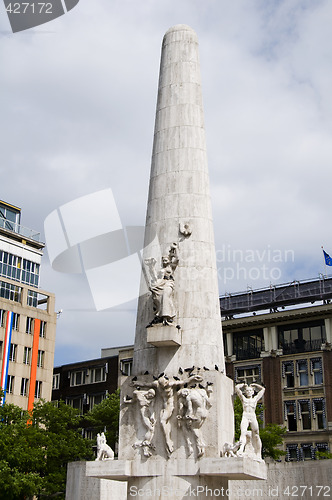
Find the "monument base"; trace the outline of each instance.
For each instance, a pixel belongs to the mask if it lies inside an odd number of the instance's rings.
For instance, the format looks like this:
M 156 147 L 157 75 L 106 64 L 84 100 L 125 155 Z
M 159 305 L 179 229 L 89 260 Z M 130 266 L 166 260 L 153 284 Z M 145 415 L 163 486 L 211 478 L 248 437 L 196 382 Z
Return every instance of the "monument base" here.
M 171 346 L 180 346 L 182 342 L 181 343 L 182 337 L 181 330 L 173 326 L 161 326 L 155 325 L 153 326 L 147 327 L 147 342 L 152 345 L 156 347 Z
M 226 495 L 229 480 L 262 480 L 267 478 L 267 468 L 265 463 L 256 461 L 248 458 L 238 457 L 234 458 L 203 458 L 199 460 L 191 459 L 172 459 L 166 460 L 155 459 L 144 461 L 139 459 L 135 460 L 124 460 L 87 462 L 85 466 L 85 474 L 87 478 L 122 482 L 127 485 L 127 490 L 118 491 L 116 498 L 120 500 L 124 500 L 137 496 L 144 498 L 157 498 L 161 500 L 172 498 L 186 498 L 190 496 L 201 499 L 222 497 Z M 104 496 L 105 500 L 112 496 Z

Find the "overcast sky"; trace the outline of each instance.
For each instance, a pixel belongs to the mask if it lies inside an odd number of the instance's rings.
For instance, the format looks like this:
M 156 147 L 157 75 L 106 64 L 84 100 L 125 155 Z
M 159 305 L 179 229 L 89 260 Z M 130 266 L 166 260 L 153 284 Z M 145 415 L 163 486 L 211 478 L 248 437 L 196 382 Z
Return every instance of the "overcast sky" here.
M 107 188 L 112 190 L 123 225 L 144 225 L 151 157 L 161 42 L 165 31 L 172 25 L 183 23 L 195 29 L 199 37 L 203 94 L 219 279 L 220 294 L 316 277 L 324 271 L 321 247 L 332 254 L 331 216 L 332 167 L 332 45 L 331 40 L 332 4 L 330 0 L 82 0 L 67 14 L 40 27 L 13 34 L 2 2 L 0 8 L 1 163 L 0 198 L 22 208 L 22 225 L 41 231 L 44 242 L 44 221 L 51 212 L 71 201 Z M 96 312 L 85 275 L 58 273 L 51 266 L 45 249 L 41 275 L 41 287 L 56 294 L 56 308 L 64 310 L 58 320 L 55 365 L 98 357 L 101 348 L 134 343 L 135 302 Z

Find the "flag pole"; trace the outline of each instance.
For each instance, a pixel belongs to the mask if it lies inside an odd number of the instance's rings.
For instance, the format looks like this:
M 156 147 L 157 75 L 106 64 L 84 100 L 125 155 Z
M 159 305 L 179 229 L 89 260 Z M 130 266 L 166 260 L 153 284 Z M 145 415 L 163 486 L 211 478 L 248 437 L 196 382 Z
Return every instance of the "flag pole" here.
M 323 253 L 324 262 L 325 268 L 325 277 L 327 277 L 327 268 L 326 261 L 325 257 L 324 250 L 323 246 L 321 246 Z

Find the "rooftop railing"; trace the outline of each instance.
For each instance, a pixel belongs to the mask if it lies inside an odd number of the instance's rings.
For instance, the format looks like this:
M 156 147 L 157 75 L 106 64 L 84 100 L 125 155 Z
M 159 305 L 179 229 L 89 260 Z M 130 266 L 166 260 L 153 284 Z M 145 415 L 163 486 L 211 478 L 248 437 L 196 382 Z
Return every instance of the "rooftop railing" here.
M 39 242 L 40 240 L 40 233 L 33 230 L 25 227 L 17 223 L 11 221 L 7 219 L 0 217 L 0 228 L 10 231 L 11 231 L 23 237 Z

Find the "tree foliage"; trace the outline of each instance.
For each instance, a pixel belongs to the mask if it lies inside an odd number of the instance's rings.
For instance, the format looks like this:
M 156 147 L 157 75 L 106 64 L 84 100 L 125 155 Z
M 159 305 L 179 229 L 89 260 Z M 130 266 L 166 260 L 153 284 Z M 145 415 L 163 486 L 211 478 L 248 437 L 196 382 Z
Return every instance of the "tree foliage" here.
M 104 431 L 106 436 L 107 441 L 114 451 L 115 445 L 118 439 L 120 406 L 120 390 L 118 390 L 113 393 L 108 395 L 100 404 L 94 406 L 85 416 L 86 425 L 93 427 L 96 433 Z
M 51 498 L 61 491 L 63 493 L 55 498 L 64 499 L 67 465 L 68 461 L 84 460 L 93 458 L 91 442 L 82 438 L 80 426 L 80 417 L 77 411 L 63 403 L 56 407 L 50 402 L 38 402 L 30 413 L 12 404 L 6 404 L 0 408 L 0 500 L 17 500 L 31 498 L 34 494 L 41 498 Z
M 262 454 L 263 458 L 270 457 L 277 461 L 282 456 L 286 453 L 278 447 L 283 444 L 283 437 L 286 432 L 286 428 L 275 424 L 268 424 L 263 427 L 263 422 L 261 417 L 264 407 L 258 404 L 256 408 L 256 415 L 260 430 L 260 436 L 262 443 Z M 240 399 L 236 396 L 234 403 L 235 429 L 235 439 L 237 442 L 240 438 L 240 426 L 242 417 L 243 409 Z

